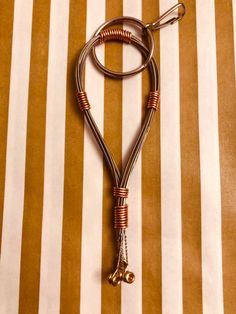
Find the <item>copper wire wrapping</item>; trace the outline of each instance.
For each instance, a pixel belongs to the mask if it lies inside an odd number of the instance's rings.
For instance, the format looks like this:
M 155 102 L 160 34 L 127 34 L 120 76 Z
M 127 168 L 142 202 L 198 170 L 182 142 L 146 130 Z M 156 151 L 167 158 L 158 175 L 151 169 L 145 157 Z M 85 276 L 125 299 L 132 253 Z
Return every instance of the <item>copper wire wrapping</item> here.
M 87 95 L 85 91 L 81 91 L 76 94 L 79 105 L 79 107 L 81 111 L 88 110 L 91 108 L 91 107 L 88 100 Z
M 115 206 L 114 213 L 114 228 L 116 228 L 123 229 L 128 227 L 128 206 L 126 203 L 125 205 Z
M 130 44 L 131 42 L 132 33 L 126 30 L 120 29 L 105 29 L 99 33 L 100 35 L 100 40 L 101 42 L 105 42 L 111 40 L 116 40 L 123 41 Z
M 159 104 L 160 96 L 160 92 L 158 91 L 152 91 L 151 93 L 150 91 L 148 103 L 147 106 L 147 108 L 151 108 L 155 110 L 157 110 L 157 108 Z
M 113 195 L 114 197 L 127 198 L 128 196 L 128 190 L 129 192 L 128 188 L 120 187 L 114 187 L 113 190 Z

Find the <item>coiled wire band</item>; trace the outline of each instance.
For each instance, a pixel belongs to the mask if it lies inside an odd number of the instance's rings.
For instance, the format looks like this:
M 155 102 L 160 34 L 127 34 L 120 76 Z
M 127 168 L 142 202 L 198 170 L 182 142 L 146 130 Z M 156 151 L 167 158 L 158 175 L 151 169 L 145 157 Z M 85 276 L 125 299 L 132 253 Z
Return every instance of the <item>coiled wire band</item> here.
M 132 33 L 126 30 L 120 29 L 103 29 L 99 34 L 100 38 L 100 42 L 104 42 L 112 40 L 117 40 L 126 42 L 126 43 L 130 44 L 131 42 Z
M 87 110 L 89 110 L 91 107 L 88 100 L 87 95 L 85 91 L 79 91 L 81 92 L 77 92 L 77 94 L 76 94 L 80 110 L 82 111 Z
M 159 104 L 160 96 L 160 92 L 158 91 L 151 91 L 149 95 L 149 99 L 148 101 L 147 108 L 157 110 Z
M 124 229 L 128 227 L 128 206 L 126 203 L 125 205 L 115 206 L 114 213 L 114 228 L 117 229 Z
M 113 190 L 113 195 L 114 197 L 127 198 L 128 196 L 128 190 L 129 192 L 128 188 L 118 187 L 114 187 Z

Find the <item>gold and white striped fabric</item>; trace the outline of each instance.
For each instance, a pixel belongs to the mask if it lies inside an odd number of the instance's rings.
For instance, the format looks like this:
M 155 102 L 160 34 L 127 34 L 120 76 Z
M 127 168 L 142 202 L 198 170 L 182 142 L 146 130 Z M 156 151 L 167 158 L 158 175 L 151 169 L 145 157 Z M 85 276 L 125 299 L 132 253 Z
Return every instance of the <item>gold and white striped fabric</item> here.
M 128 236 L 130 268 L 136 275 L 135 284 L 114 288 L 108 285 L 106 278 L 114 262 L 114 236 L 111 222 L 112 212 L 111 179 L 98 149 L 77 107 L 75 96 L 74 71 L 76 57 L 85 43 L 104 20 L 123 15 L 133 16 L 150 23 L 170 7 L 176 4 L 176 0 L 0 0 L 0 238 L 1 242 L 0 279 L 0 314 L 66 313 L 179 314 L 235 314 L 236 310 L 236 105 L 235 81 L 236 0 L 185 0 L 187 14 L 182 21 L 155 33 L 156 50 L 155 55 L 160 68 L 161 84 L 161 107 L 155 116 L 152 128 L 130 179 L 129 220 Z M 85 83 L 95 119 L 120 167 L 141 124 L 145 98 L 149 89 L 148 71 L 123 81 L 104 78 L 88 60 L 86 64 Z M 118 43 L 110 43 L 98 49 L 100 60 L 113 69 L 127 69 L 141 62 L 141 57 L 132 47 L 122 46 Z

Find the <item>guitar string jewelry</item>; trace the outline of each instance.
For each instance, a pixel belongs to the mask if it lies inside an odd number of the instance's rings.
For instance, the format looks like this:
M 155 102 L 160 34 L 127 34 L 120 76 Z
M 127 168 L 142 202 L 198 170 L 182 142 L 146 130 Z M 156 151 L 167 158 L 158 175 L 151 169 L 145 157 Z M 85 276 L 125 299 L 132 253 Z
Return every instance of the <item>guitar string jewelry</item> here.
M 159 85 L 159 77 L 157 65 L 153 57 L 154 47 L 154 41 L 151 31 L 158 29 L 173 23 L 181 19 L 186 11 L 183 4 L 179 3 L 161 16 L 156 22 L 145 25 L 142 21 L 131 17 L 120 17 L 111 20 L 105 23 L 97 30 L 95 34 L 86 44 L 79 55 L 76 66 L 76 76 L 77 98 L 80 109 L 83 113 L 87 123 L 91 130 L 104 156 L 112 176 L 114 185 L 113 192 L 115 206 L 113 210 L 114 216 L 114 228 L 116 232 L 117 246 L 117 258 L 115 271 L 109 275 L 108 281 L 111 285 L 116 286 L 122 282 L 131 283 L 134 281 L 135 277 L 134 273 L 128 270 L 128 248 L 126 232 L 128 225 L 128 205 L 126 202 L 128 195 L 128 190 L 127 185 L 130 174 L 136 162 L 145 140 L 149 131 L 154 114 L 158 107 L 160 98 Z M 90 104 L 83 86 L 83 75 L 85 62 L 87 57 L 92 52 L 96 66 L 105 74 L 114 78 L 120 78 L 130 76 L 140 72 L 148 66 L 151 80 L 151 90 L 149 94 L 145 116 L 143 120 L 141 128 L 122 173 L 119 170 L 92 116 Z M 112 71 L 104 67 L 98 60 L 95 53 L 95 47 L 105 41 L 117 40 L 133 45 L 143 54 L 145 61 L 140 67 L 128 72 L 118 72 Z M 129 31 L 121 29 L 109 29 L 108 27 L 121 22 L 127 22 L 139 27 L 145 36 L 149 37 L 149 47 L 147 47 L 135 36 Z M 177 17 L 173 17 L 168 21 L 161 24 L 161 21 L 178 8 L 183 10 Z

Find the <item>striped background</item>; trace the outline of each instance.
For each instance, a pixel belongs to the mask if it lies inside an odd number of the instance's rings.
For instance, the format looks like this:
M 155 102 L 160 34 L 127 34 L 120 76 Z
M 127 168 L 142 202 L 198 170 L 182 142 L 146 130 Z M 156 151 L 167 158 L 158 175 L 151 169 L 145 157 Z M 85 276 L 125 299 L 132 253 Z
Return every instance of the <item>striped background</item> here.
M 134 285 L 113 288 L 107 284 L 106 278 L 114 262 L 114 241 L 111 225 L 112 202 L 110 176 L 77 108 L 75 98 L 74 69 L 76 56 L 98 26 L 107 19 L 121 15 L 131 15 L 148 22 L 154 21 L 159 14 L 175 4 L 177 0 L 14 0 L 0 0 L 0 234 L 1 242 L 0 281 L 0 314 L 23 313 L 121 313 L 126 314 L 151 313 L 178 314 L 183 313 L 236 314 L 236 137 L 235 66 L 236 0 L 185 0 L 187 14 L 181 22 L 155 33 L 156 58 L 160 66 L 161 84 L 161 110 L 156 114 L 152 128 L 129 183 L 130 226 L 128 232 L 130 268 L 135 272 L 137 279 Z M 123 82 L 106 79 L 87 61 L 85 82 L 95 118 L 120 167 L 141 122 L 143 103 L 149 89 L 147 71 Z M 107 66 L 126 69 L 140 62 L 140 55 L 130 47 L 122 47 L 117 43 L 110 43 L 105 47 L 98 47 L 100 58 Z

